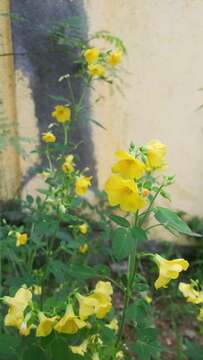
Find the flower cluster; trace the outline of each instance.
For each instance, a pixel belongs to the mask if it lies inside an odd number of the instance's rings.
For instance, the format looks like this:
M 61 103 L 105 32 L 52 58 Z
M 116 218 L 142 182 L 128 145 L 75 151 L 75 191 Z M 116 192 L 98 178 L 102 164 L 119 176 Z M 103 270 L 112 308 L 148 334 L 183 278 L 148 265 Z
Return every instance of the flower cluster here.
M 112 70 L 110 69 L 114 68 L 121 63 L 123 55 L 123 51 L 119 48 L 114 50 L 114 51 L 110 50 L 106 51 L 102 51 L 101 52 L 99 48 L 93 47 L 95 48 L 89 48 L 84 51 L 84 56 L 87 64 L 88 74 L 93 78 L 97 77 L 98 78 L 104 78 L 106 74 L 107 70 Z
M 197 290 L 197 283 L 195 282 L 188 283 L 180 282 L 179 287 L 179 289 L 183 295 L 186 299 L 187 302 L 197 305 L 199 305 L 203 304 L 203 290 Z M 197 318 L 199 321 L 203 321 L 203 307 L 201 307 Z
M 118 160 L 112 167 L 112 172 L 117 175 L 110 176 L 105 185 L 105 191 L 107 194 L 109 203 L 111 206 L 115 206 L 119 205 L 122 210 L 129 212 L 134 212 L 146 206 L 146 198 L 149 194 L 149 191 L 143 187 L 143 182 L 141 181 L 147 173 L 161 169 L 166 166 L 165 156 L 166 154 L 166 146 L 157 140 L 152 140 L 145 146 L 140 148 L 135 153 L 134 149 L 129 153 L 123 150 L 118 150 L 115 154 Z
M 4 320 L 5 326 L 17 328 L 20 335 L 25 336 L 30 335 L 32 329 L 35 330 L 36 337 L 45 337 L 51 334 L 53 330 L 59 333 L 68 334 L 75 334 L 84 328 L 91 329 L 91 317 L 95 315 L 97 319 L 103 319 L 110 311 L 112 307 L 112 298 L 113 290 L 110 282 L 99 281 L 92 292 L 86 296 L 76 293 L 75 296 L 78 302 L 78 316 L 75 311 L 73 304 L 69 301 L 64 314 L 60 315 L 55 313 L 50 316 L 48 316 L 41 311 L 37 310 L 36 304 L 33 303 L 31 290 L 24 287 L 21 287 L 16 293 L 14 297 L 4 296 L 3 301 L 10 307 Z M 82 355 L 87 352 L 90 345 L 94 350 L 92 357 L 93 360 L 95 357 L 95 351 L 98 346 L 102 346 L 102 341 L 97 333 L 96 335 L 89 335 L 83 343 L 77 346 L 69 346 L 73 353 L 76 353 Z M 118 323 L 116 319 L 112 319 L 110 323 L 104 325 L 116 332 L 118 331 Z

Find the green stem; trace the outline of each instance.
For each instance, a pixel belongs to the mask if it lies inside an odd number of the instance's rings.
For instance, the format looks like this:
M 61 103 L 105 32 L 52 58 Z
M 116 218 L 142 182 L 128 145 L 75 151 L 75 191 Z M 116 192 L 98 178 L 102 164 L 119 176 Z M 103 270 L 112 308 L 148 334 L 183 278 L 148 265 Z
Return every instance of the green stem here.
M 66 146 L 68 142 L 68 129 L 66 125 L 64 123 L 63 127 L 64 125 L 64 146 Z
M 124 329 L 126 318 L 126 313 L 129 302 L 131 297 L 133 282 L 135 277 L 137 266 L 137 243 L 136 241 L 135 249 L 133 253 L 129 255 L 128 262 L 128 273 L 127 286 L 125 291 L 124 300 L 124 304 L 120 327 L 116 343 L 116 348 L 118 348 L 120 344 L 122 337 Z M 139 215 L 139 211 L 137 211 L 135 215 L 135 227 L 138 223 Z
M 148 217 L 151 211 L 153 205 L 157 197 L 161 191 L 164 186 L 163 183 L 158 189 L 151 201 L 148 208 L 145 213 L 143 219 L 141 219 L 140 224 L 140 226 L 142 226 Z M 142 216 L 142 215 L 143 214 L 139 215 Z
M 53 171 L 52 161 L 51 160 L 48 148 L 46 150 L 46 155 L 49 165 L 50 170 Z

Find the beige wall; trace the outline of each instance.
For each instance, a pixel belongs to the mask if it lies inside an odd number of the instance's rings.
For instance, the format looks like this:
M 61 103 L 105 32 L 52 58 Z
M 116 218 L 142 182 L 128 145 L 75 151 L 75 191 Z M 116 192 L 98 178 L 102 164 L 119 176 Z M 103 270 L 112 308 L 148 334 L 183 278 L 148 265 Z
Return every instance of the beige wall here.
M 92 127 L 100 189 L 110 172 L 110 167 L 113 161 L 113 152 L 120 147 L 127 148 L 131 140 L 141 144 L 152 138 L 158 138 L 168 145 L 168 151 L 169 173 L 177 173 L 176 184 L 173 188 L 173 207 L 181 209 L 193 214 L 202 215 L 203 193 L 201 189 L 203 174 L 203 111 L 196 111 L 197 107 L 203 102 L 203 93 L 197 90 L 203 86 L 202 66 L 203 62 L 203 0 L 84 0 L 89 22 L 89 31 L 92 32 L 103 29 L 108 30 L 123 39 L 128 50 L 128 55 L 123 63 L 127 73 L 123 71 L 124 87 L 124 97 L 117 93 L 113 93 L 107 85 L 101 83 L 96 91 L 104 96 L 104 103 L 96 104 L 93 110 L 93 118 L 103 123 L 107 130 L 106 132 L 95 126 Z M 35 134 L 36 142 L 38 138 L 37 122 L 34 105 L 28 79 L 22 73 L 16 72 L 17 110 L 20 136 L 29 136 Z M 1 161 L 1 169 L 4 174 L 3 182 L 0 187 L 6 189 L 1 196 L 15 193 L 19 184 L 19 168 L 25 173 L 32 160 L 22 161 L 20 167 L 15 153 L 11 152 L 5 155 Z M 12 57 L 0 57 L 0 89 L 5 99 L 5 106 L 9 119 L 15 119 L 16 112 L 15 105 L 14 83 L 12 73 L 13 66 Z M 12 52 L 9 28 L 9 18 L 3 17 L 1 21 L 1 28 L 4 32 L 3 46 L 2 51 Z M 1 0 L 0 5 L 3 12 L 8 10 L 9 1 Z M 36 180 L 25 189 L 24 194 L 38 186 Z M 26 126 L 26 113 L 29 113 L 29 126 Z
M 15 135 L 17 131 L 16 124 L 16 116 L 15 93 L 15 87 L 13 63 L 13 58 L 12 53 L 13 53 L 11 37 L 10 17 L 5 15 L 9 13 L 9 0 L 0 0 L 0 13 L 4 13 L 4 16 L 0 16 L 0 65 L 0 99 L 2 102 L 0 105 L 0 112 L 4 115 L 0 119 L 1 123 L 7 124 L 10 130 L 10 134 Z M 20 171 L 19 158 L 12 146 L 0 153 L 0 197 L 1 201 L 6 201 L 11 199 L 18 194 L 20 183 Z
M 125 98 L 118 94 L 111 95 L 108 86 L 102 85 L 97 90 L 105 96 L 105 104 L 96 105 L 93 116 L 107 127 L 107 132 L 93 126 L 93 133 L 100 187 L 102 187 L 109 173 L 110 166 L 113 160 L 113 153 L 117 148 L 122 146 L 127 148 L 131 140 L 141 144 L 152 138 L 157 138 L 168 145 L 168 151 L 169 173 L 176 174 L 176 183 L 172 190 L 173 196 L 172 206 L 186 211 L 193 214 L 203 215 L 203 193 L 202 189 L 203 169 L 203 111 L 196 111 L 197 107 L 203 103 L 203 92 L 197 91 L 203 84 L 203 0 L 88 0 L 84 0 L 89 18 L 89 31 L 93 32 L 102 29 L 108 30 L 123 39 L 128 50 L 128 55 L 125 61 L 125 67 L 129 73 L 124 77 L 125 83 Z

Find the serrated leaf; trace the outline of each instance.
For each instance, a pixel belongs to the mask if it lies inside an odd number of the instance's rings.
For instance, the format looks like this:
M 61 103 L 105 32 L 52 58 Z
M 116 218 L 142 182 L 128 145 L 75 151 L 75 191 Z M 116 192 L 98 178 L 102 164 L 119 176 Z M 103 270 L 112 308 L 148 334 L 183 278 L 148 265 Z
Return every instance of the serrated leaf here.
M 176 213 L 171 210 L 167 208 L 162 207 L 158 207 L 153 210 L 156 219 L 161 225 L 162 223 L 164 227 L 169 230 L 174 230 L 180 233 L 182 233 L 190 236 L 201 237 L 201 235 L 193 232 L 192 231 L 189 227 Z
M 112 221 L 121 226 L 126 227 L 130 227 L 130 225 L 128 221 L 129 220 L 127 220 L 124 218 L 120 216 L 115 215 L 111 215 L 110 218 Z
M 136 242 L 131 233 L 130 229 L 123 228 L 119 228 L 114 231 L 112 241 L 112 253 L 116 258 L 117 260 L 121 260 L 125 258 L 131 253 L 135 250 L 136 246 Z

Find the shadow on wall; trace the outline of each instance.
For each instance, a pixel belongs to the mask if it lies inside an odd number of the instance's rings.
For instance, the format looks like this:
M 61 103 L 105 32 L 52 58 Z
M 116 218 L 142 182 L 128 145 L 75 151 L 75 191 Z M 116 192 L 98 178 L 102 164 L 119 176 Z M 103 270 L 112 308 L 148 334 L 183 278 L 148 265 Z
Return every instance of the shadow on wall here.
M 12 22 L 13 44 L 14 49 L 15 69 L 20 70 L 29 78 L 35 106 L 35 110 L 39 125 L 40 134 L 46 131 L 51 119 L 50 114 L 56 102 L 50 96 L 58 96 L 69 97 L 67 86 L 65 82 L 58 82 L 58 78 L 62 75 L 69 73 L 71 74 L 75 73 L 77 64 L 72 64 L 77 55 L 77 51 L 68 51 L 66 46 L 58 45 L 56 43 L 50 35 L 50 31 L 57 23 L 65 21 L 74 17 L 80 17 L 80 28 L 84 38 L 87 38 L 88 29 L 86 16 L 82 0 L 76 0 L 72 1 L 68 0 L 19 0 L 11 0 L 11 11 L 14 15 Z M 95 179 L 95 165 L 93 153 L 93 144 L 91 140 L 91 130 L 89 124 L 84 122 L 80 122 L 74 132 L 72 141 L 78 143 L 84 141 L 79 147 L 78 152 L 80 159 L 79 167 L 82 168 L 89 166 Z M 79 98 L 82 89 L 81 83 L 74 82 L 73 87 L 75 92 Z M 32 176 L 30 172 L 24 177 L 23 186 L 29 181 Z M 45 164 L 45 160 L 41 159 L 42 166 Z M 87 93 L 87 102 L 89 97 Z

